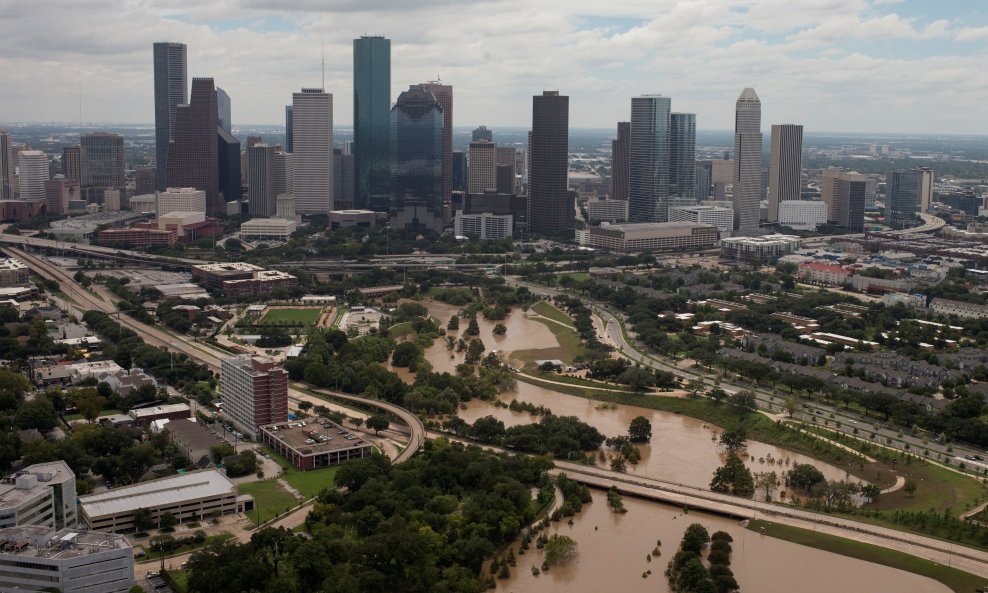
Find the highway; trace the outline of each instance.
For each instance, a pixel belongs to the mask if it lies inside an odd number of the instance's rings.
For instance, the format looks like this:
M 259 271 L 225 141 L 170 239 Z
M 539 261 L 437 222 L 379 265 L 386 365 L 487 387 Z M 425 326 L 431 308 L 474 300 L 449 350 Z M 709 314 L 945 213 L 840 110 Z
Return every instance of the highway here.
M 86 254 L 123 260 L 135 260 L 143 262 L 178 263 L 190 265 L 201 265 L 207 261 L 176 257 L 166 257 L 149 254 L 144 252 L 63 241 L 58 241 L 39 237 L 4 234 L 0 233 L 0 245 L 6 245 L 16 247 L 27 246 Z

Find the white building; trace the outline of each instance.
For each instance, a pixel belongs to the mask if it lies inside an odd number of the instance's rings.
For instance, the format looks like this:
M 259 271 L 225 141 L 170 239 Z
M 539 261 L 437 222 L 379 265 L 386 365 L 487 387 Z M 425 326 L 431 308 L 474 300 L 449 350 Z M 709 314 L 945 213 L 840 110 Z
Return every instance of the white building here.
M 37 525 L 52 529 L 59 529 L 65 527 L 73 527 L 77 524 L 75 474 L 63 460 L 34 464 L 0 480 L 0 528 L 28 525 Z
M 825 202 L 812 200 L 785 200 L 778 203 L 778 223 L 782 226 L 786 226 L 796 230 L 815 231 L 818 226 L 826 223 L 828 216 L 828 207 Z
M 241 238 L 248 241 L 271 240 L 288 241 L 297 228 L 298 224 L 295 220 L 280 218 L 254 218 L 242 224 L 240 228 Z
M 609 222 L 614 223 L 628 220 L 628 201 L 612 199 L 608 200 L 602 199 L 591 199 L 586 202 L 587 215 L 590 222 Z
M 158 194 L 156 212 L 164 213 L 173 212 L 206 212 L 206 195 L 205 191 L 189 187 L 187 188 L 167 188 L 167 190 Z
M 512 237 L 513 219 L 512 215 L 497 215 L 489 213 L 473 214 L 457 213 L 454 219 L 454 231 L 457 236 L 469 236 L 478 237 L 483 240 L 494 240 Z
M 734 211 L 730 208 L 717 207 L 701 205 L 702 206 L 683 206 L 669 207 L 669 222 L 689 222 L 717 226 L 719 233 L 729 233 L 733 230 L 734 220 Z
M 718 229 L 711 225 L 677 222 L 665 222 L 663 223 L 644 223 L 610 224 L 590 228 L 586 240 L 589 245 L 594 248 L 623 253 L 714 247 L 718 239 Z
M 0 287 L 21 286 L 25 286 L 29 284 L 29 269 L 27 265 L 15 258 L 2 258 L 0 261 Z
M 49 178 L 49 162 L 46 154 L 41 151 L 30 150 L 20 152 L 18 158 L 18 176 L 21 200 L 45 200 L 45 183 Z
M 145 194 L 131 197 L 129 201 L 129 209 L 135 212 L 153 213 L 157 213 L 157 196 L 154 194 Z
M 0 592 L 43 591 L 55 590 L 64 593 L 127 593 L 134 584 L 134 570 L 133 545 L 123 536 L 100 532 L 78 532 L 68 528 L 58 531 L 36 526 L 0 528 Z
M 988 306 L 939 298 L 933 298 L 930 303 L 929 308 L 932 312 L 943 315 L 955 315 L 960 318 L 977 319 L 988 317 Z
M 293 185 L 297 211 L 304 214 L 327 213 L 333 210 L 333 96 L 322 89 L 303 89 L 293 95 L 293 150 L 292 157 Z

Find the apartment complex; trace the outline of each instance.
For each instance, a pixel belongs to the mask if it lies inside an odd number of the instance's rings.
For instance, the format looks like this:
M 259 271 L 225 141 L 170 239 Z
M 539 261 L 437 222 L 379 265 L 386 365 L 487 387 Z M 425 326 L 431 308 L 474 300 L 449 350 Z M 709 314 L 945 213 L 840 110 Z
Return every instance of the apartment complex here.
M 223 414 L 240 430 L 252 436 L 256 435 L 259 426 L 286 421 L 288 416 L 288 373 L 269 358 L 245 354 L 225 358 L 222 362 L 221 400 L 223 404 Z
M 492 240 L 508 238 L 512 237 L 513 219 L 512 215 L 498 215 L 489 213 L 473 214 L 465 214 L 459 211 L 454 218 L 454 231 L 457 236 L 469 236 L 478 238 L 482 240 Z

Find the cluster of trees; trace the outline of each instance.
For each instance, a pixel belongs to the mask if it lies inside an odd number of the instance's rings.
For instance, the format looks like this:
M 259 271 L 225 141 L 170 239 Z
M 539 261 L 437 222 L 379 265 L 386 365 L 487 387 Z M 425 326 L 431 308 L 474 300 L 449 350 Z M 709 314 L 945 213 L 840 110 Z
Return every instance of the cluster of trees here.
M 679 386 L 679 379 L 672 373 L 658 369 L 651 369 L 631 364 L 626 358 L 604 358 L 590 363 L 588 374 L 590 378 L 616 382 L 624 384 L 640 390 L 644 390 L 650 387 L 667 388 L 675 388 Z
M 739 586 L 730 568 L 731 544 L 733 538 L 725 532 L 719 531 L 710 536 L 706 528 L 700 524 L 694 522 L 686 529 L 678 550 L 668 566 L 665 573 L 668 578 L 670 586 L 676 593 L 728 593 L 739 590 Z M 701 558 L 701 552 L 710 542 L 710 551 L 707 557 L 710 567 L 705 566 Z
M 613 348 L 599 341 L 591 316 L 592 312 L 580 299 L 564 295 L 556 296 L 556 303 L 565 310 L 573 319 L 574 327 L 587 348 L 587 352 L 581 357 L 585 360 L 595 360 L 605 358 Z
M 23 361 L 30 357 L 59 354 L 75 357 L 81 356 L 76 352 L 73 356 L 73 352 L 68 346 L 61 344 L 56 344 L 48 334 L 48 329 L 43 319 L 39 316 L 32 318 L 28 312 L 22 317 L 14 307 L 4 304 L 0 309 L 0 359 L 18 361 Z
M 443 428 L 455 434 L 472 438 L 480 442 L 497 445 L 516 450 L 540 455 L 551 454 L 558 458 L 573 459 L 583 459 L 586 451 L 595 450 L 605 441 L 605 437 L 595 428 L 571 416 L 556 416 L 551 414 L 542 417 L 538 423 L 522 425 L 506 428 L 503 422 L 491 416 L 480 418 L 470 425 L 458 417 L 451 418 L 443 424 Z

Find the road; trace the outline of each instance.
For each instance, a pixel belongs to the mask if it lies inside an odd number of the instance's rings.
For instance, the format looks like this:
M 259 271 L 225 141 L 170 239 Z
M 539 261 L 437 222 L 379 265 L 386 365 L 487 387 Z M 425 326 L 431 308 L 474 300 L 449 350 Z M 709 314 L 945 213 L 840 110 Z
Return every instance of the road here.
M 0 244 L 14 247 L 27 246 L 73 252 L 81 254 L 86 254 L 123 259 L 143 261 L 156 261 L 194 265 L 199 265 L 207 262 L 200 260 L 177 257 L 152 255 L 145 252 L 116 248 L 98 246 L 86 244 L 17 235 L 0 234 Z

